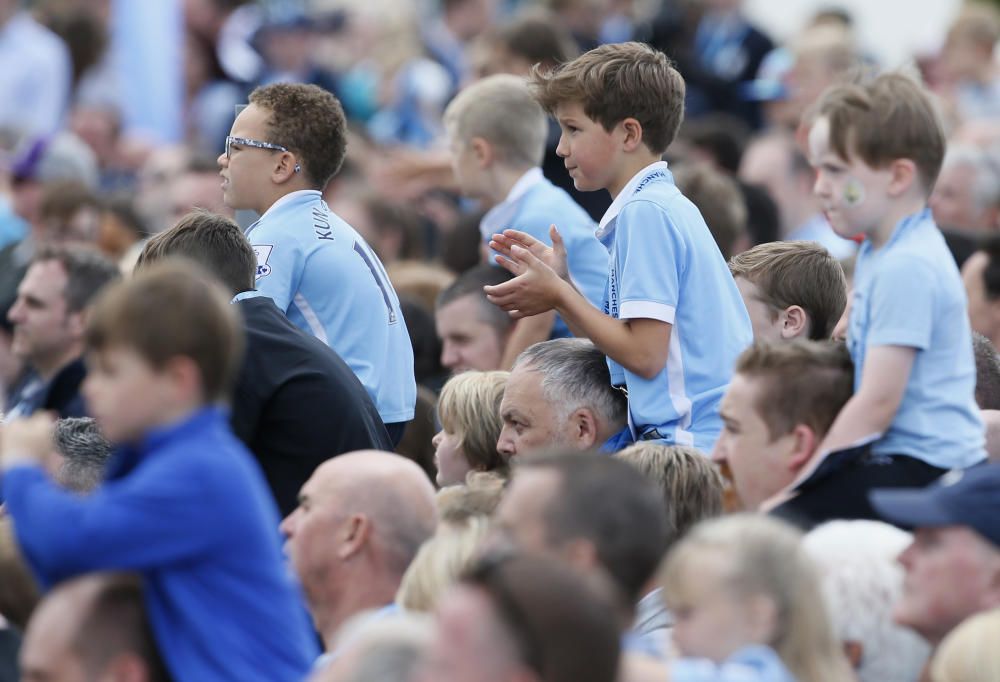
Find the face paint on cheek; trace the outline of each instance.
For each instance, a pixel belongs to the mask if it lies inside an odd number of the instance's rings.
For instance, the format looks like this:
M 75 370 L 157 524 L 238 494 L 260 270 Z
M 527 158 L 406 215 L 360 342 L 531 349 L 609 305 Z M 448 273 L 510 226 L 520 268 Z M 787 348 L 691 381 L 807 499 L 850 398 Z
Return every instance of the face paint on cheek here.
M 855 207 L 863 203 L 865 199 L 865 192 L 864 185 L 854 177 L 848 179 L 843 190 L 842 199 L 843 205 L 850 207 Z

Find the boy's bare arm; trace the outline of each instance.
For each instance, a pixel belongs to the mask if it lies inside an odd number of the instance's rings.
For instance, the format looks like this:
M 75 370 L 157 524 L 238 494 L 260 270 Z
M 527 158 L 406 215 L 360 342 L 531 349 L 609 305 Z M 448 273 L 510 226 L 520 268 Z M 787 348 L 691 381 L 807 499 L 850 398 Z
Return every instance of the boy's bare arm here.
M 899 408 L 909 379 L 916 353 L 914 348 L 899 346 L 877 346 L 869 349 L 865 361 L 860 386 L 854 395 L 844 406 L 818 449 L 822 453 L 851 447 L 863 439 L 882 434 L 889 428 Z
M 554 309 L 560 314 L 574 335 L 588 338 L 607 355 L 629 371 L 647 379 L 655 377 L 665 366 L 668 353 L 671 325 L 665 322 L 649 319 L 619 320 L 606 315 L 592 305 L 569 283 L 527 249 L 514 243 L 509 250 L 509 257 L 497 260 L 517 277 L 500 285 L 485 287 L 487 298 L 517 318 L 534 315 Z

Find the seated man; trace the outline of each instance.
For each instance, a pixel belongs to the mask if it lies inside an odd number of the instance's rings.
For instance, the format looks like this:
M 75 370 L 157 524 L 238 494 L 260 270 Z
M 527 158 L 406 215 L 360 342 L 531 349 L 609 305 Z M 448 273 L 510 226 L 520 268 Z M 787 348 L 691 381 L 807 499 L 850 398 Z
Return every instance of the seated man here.
M 832 519 L 878 519 L 867 500 L 867 492 L 874 487 L 897 487 L 899 477 L 905 480 L 906 462 L 892 463 L 854 449 L 837 452 L 835 457 L 823 457 L 817 448 L 853 389 L 853 364 L 844 346 L 831 342 L 794 341 L 787 343 L 756 343 L 739 357 L 733 379 L 719 409 L 725 424 L 712 458 L 729 469 L 736 491 L 746 509 L 768 511 L 806 529 Z
M 621 597 L 620 612 L 628 623 L 634 619 L 639 601 L 649 590 L 649 583 L 667 548 L 676 537 L 674 529 L 668 527 L 663 498 L 659 490 L 630 464 L 598 453 L 562 452 L 523 458 L 515 469 L 514 477 L 497 511 L 496 519 L 500 535 L 524 551 L 560 558 L 582 574 L 610 577 Z M 659 646 L 645 638 L 642 623 L 625 633 L 624 641 L 627 651 L 662 655 L 666 642 Z M 660 628 L 653 637 L 665 638 Z
M 7 316 L 13 327 L 12 352 L 26 363 L 30 370 L 9 396 L 5 418 L 28 416 L 39 410 L 51 410 L 61 417 L 78 417 L 87 414 L 80 389 L 86 374 L 83 358 L 85 310 L 103 286 L 119 277 L 118 267 L 95 250 L 74 245 L 45 247 L 35 255 L 17 289 L 17 298 Z
M 761 244 L 732 258 L 729 265 L 750 316 L 755 340 L 788 340 L 798 338 L 821 340 L 830 338 L 834 328 L 844 311 L 847 301 L 847 286 L 843 269 L 837 260 L 822 246 L 815 242 L 799 241 L 786 241 Z
M 350 368 L 335 351 L 291 323 L 269 297 L 253 296 L 256 255 L 239 227 L 227 217 L 198 210 L 185 216 L 177 225 L 151 238 L 144 248 L 137 265 L 140 269 L 165 257 L 180 256 L 196 261 L 218 276 L 235 297 L 245 327 L 247 347 L 233 397 L 231 423 L 235 433 L 259 461 L 283 517 L 294 510 L 300 487 L 324 460 L 342 453 L 363 449 L 392 449 L 386 429 L 370 396 Z
M 285 551 L 301 582 L 314 624 L 328 652 L 340 652 L 337 637 L 339 628 L 350 618 L 364 611 L 375 610 L 378 617 L 397 611 L 394 600 L 404 573 L 421 545 L 433 535 L 437 521 L 433 487 L 424 472 L 414 463 L 400 456 L 384 452 L 363 451 L 339 456 L 321 465 L 303 486 L 299 496 L 299 507 L 282 521 L 281 530 L 286 537 Z
M 102 679 L 129 680 L 136 682 L 167 682 L 170 678 L 159 655 L 145 612 L 141 582 L 128 576 L 105 574 L 92 574 L 60 585 L 47 596 L 33 616 L 25 634 L 20 657 L 21 679 L 25 681 Z
M 915 529 L 913 542 L 898 557 L 906 572 L 902 596 L 894 610 L 895 621 L 918 632 L 934 649 L 962 621 L 979 612 L 1000 608 L 1000 464 L 988 464 L 950 472 L 926 488 L 903 490 L 874 490 L 870 496 L 872 505 L 883 518 L 892 523 Z
M 501 283 L 510 279 L 511 275 L 505 270 L 484 264 L 468 270 L 441 292 L 436 303 L 435 318 L 437 334 L 442 344 L 441 364 L 454 374 L 470 370 L 488 371 L 508 368 L 503 363 L 504 352 L 514 326 L 513 318 L 487 300 L 482 287 Z
M 613 452 L 627 444 L 627 404 L 625 394 L 612 387 L 605 355 L 588 341 L 580 339 L 556 339 L 535 344 L 519 355 L 508 378 L 500 408 L 503 425 L 496 449 L 506 458 L 516 457 L 532 451 L 556 448 L 583 450 L 600 447 Z

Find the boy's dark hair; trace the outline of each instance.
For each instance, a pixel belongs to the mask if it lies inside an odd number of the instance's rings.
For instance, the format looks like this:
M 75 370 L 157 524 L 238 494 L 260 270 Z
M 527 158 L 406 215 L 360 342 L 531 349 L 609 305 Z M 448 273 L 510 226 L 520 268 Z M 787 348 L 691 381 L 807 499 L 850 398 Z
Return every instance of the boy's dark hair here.
M 194 261 L 216 275 L 233 295 L 254 289 L 257 261 L 255 252 L 238 225 L 227 217 L 197 208 L 180 219 L 173 227 L 154 236 L 146 243 L 136 263 L 136 270 L 142 269 L 167 257 L 183 257 Z
M 978 332 L 972 332 L 972 337 L 976 371 L 975 401 L 981 410 L 1000 410 L 1000 356 L 990 340 Z
M 663 154 L 676 137 L 684 114 L 685 82 L 665 54 L 640 42 L 603 45 L 547 72 L 537 67 L 532 71 L 531 82 L 535 95 L 544 109 L 551 113 L 560 105 L 566 103 L 579 103 L 587 117 L 599 123 L 608 131 L 627 118 L 635 118 L 642 127 L 642 140 L 650 151 L 658 155 Z
M 687 119 L 678 134 L 682 140 L 708 154 L 716 165 L 726 172 L 734 176 L 738 174 L 741 161 L 750 133 L 748 126 L 743 120 L 733 115 L 721 113 L 712 113 L 693 119 Z
M 516 469 L 539 469 L 553 471 L 559 477 L 558 491 L 549 501 L 544 513 L 547 541 L 558 544 L 580 538 L 589 540 L 596 549 L 598 560 L 617 585 L 630 606 L 637 602 L 645 585 L 656 569 L 668 544 L 668 531 L 663 498 L 659 490 L 628 463 L 597 453 L 556 452 L 537 455 L 518 461 Z
M 230 304 L 230 295 L 198 265 L 184 260 L 160 262 L 145 268 L 129 280 L 109 287 L 94 304 L 90 313 L 85 337 L 88 351 L 97 351 L 121 345 L 135 351 L 156 370 L 162 370 L 170 360 L 179 356 L 190 358 L 200 370 L 204 401 L 211 402 L 227 399 L 240 366 L 245 342 L 243 329 L 236 312 Z
M 104 286 L 120 278 L 121 274 L 117 265 L 93 247 L 73 243 L 69 244 L 50 244 L 42 247 L 31 260 L 33 264 L 51 261 L 59 262 L 66 274 L 67 280 L 64 295 L 68 312 L 79 312 L 86 308 Z
M 841 158 L 848 161 L 857 156 L 871 168 L 882 168 L 899 159 L 911 159 L 916 166 L 927 194 L 931 192 L 942 166 L 946 143 L 940 119 L 926 91 L 914 80 L 901 74 L 883 74 L 867 85 L 845 84 L 831 87 L 819 101 L 815 109 L 816 118 L 825 117 L 829 120 L 829 145 Z
M 436 310 L 458 299 L 468 295 L 473 295 L 480 304 L 481 321 L 489 324 L 495 328 L 498 333 L 505 333 L 513 324 L 513 319 L 501 309 L 488 301 L 482 287 L 499 285 L 511 279 L 512 275 L 503 268 L 486 264 L 482 264 L 463 273 L 449 286 L 439 294 L 436 304 Z
M 507 631 L 523 664 L 546 682 L 601 682 L 615 678 L 620 656 L 620 635 L 616 618 L 614 592 L 605 580 L 570 571 L 555 559 L 543 556 L 487 554 L 479 558 L 462 579 L 463 584 L 483 591 L 490 599 L 499 624 Z
M 853 394 L 853 363 L 845 345 L 840 342 L 795 340 L 788 342 L 757 342 L 741 354 L 737 360 L 735 372 L 758 380 L 757 400 L 754 408 L 764 421 L 772 440 L 788 433 L 798 424 L 808 425 L 820 439 L 825 435 L 843 406 Z
M 539 64 L 542 68 L 547 69 L 570 60 L 578 54 L 571 35 L 564 29 L 560 23 L 547 14 L 532 13 L 516 19 L 498 29 L 495 38 L 496 42 L 511 54 L 522 58 L 532 64 Z
M 847 286 L 842 266 L 825 248 L 816 242 L 800 241 L 783 241 L 758 245 L 732 258 L 728 264 L 734 277 L 742 277 L 756 286 L 762 301 L 772 309 L 772 319 L 782 310 L 794 305 L 802 307 L 809 316 L 809 338 L 813 340 L 829 339 L 846 306 Z
M 304 173 L 316 188 L 323 189 L 340 168 L 346 152 L 346 121 L 341 103 L 331 93 L 315 85 L 303 84 L 277 83 L 256 88 L 249 96 L 249 102 L 267 111 L 269 115 L 267 125 L 271 143 L 284 146 L 299 159 Z

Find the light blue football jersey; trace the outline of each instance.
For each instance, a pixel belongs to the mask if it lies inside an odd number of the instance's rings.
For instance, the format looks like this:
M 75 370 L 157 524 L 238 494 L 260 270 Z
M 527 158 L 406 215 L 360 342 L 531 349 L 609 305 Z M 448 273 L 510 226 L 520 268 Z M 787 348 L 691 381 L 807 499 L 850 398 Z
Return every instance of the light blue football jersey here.
M 273 205 L 246 233 L 257 255 L 256 289 L 259 294 L 273 299 L 295 325 L 318 338 L 336 351 L 352 369 L 369 392 L 384 422 L 388 424 L 407 421 L 413 418 L 416 395 L 412 348 L 397 296 L 380 261 L 361 236 L 347 223 L 330 211 L 319 191 L 305 190 L 288 194 Z

